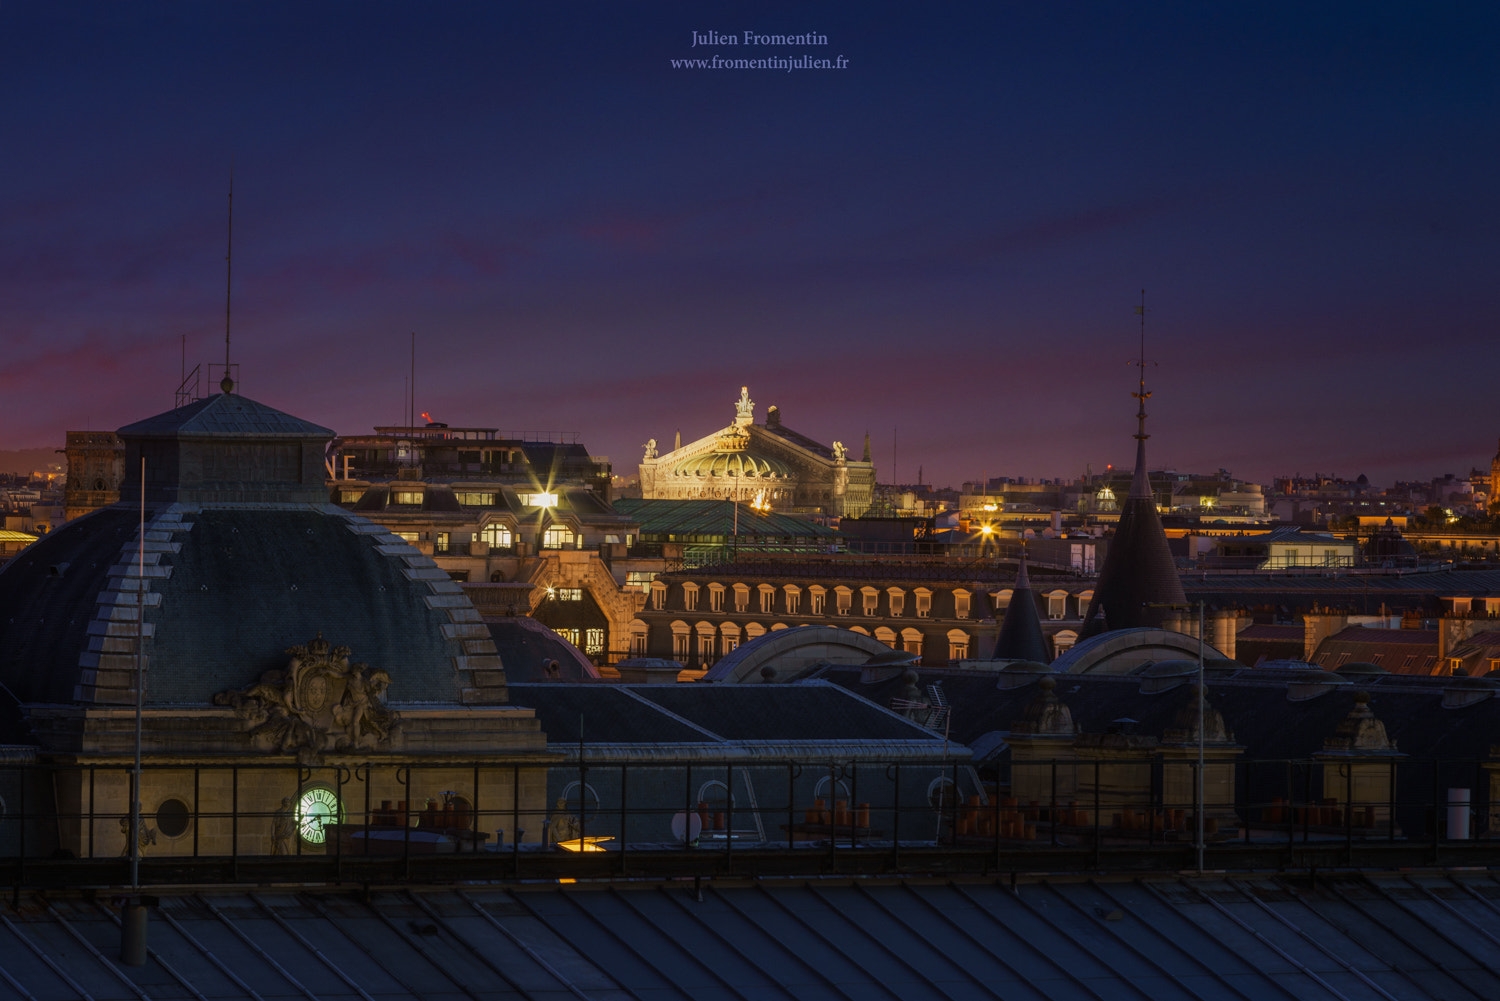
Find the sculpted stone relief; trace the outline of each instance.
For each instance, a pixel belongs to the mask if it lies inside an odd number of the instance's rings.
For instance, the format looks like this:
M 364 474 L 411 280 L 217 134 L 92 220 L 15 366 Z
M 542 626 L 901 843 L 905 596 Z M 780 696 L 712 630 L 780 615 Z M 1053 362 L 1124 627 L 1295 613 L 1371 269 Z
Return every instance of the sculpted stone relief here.
M 350 648 L 331 645 L 319 634 L 313 641 L 285 650 L 290 659 L 285 669 L 266 671 L 257 682 L 242 689 L 222 692 L 214 696 L 214 704 L 232 707 L 238 716 L 255 724 L 249 733 L 258 746 L 284 753 L 295 752 L 302 764 L 318 764 L 324 752 L 386 748 L 399 730 L 399 715 L 385 707 L 384 695 L 392 680 L 386 671 L 363 663 L 349 663 Z

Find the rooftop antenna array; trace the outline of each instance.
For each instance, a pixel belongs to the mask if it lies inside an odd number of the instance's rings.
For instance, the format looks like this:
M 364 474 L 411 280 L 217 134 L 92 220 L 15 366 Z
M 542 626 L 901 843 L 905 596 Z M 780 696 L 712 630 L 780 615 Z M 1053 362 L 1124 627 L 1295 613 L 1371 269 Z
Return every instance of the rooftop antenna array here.
M 232 223 L 233 167 L 231 163 L 228 199 L 228 213 L 226 267 L 225 357 L 223 365 L 223 377 L 218 385 L 225 394 L 232 392 L 235 386 L 233 374 L 237 368 L 231 363 L 230 347 L 231 341 L 232 272 Z M 182 336 L 182 369 L 180 382 L 175 394 L 175 406 L 180 407 L 202 398 L 200 391 L 200 380 L 204 373 L 202 364 L 196 365 L 190 373 L 186 369 L 186 335 Z M 211 381 L 214 362 L 207 365 L 207 378 Z
M 220 384 L 222 391 L 227 394 L 234 388 L 234 381 L 231 375 L 230 360 L 230 352 L 232 273 L 232 210 L 233 188 L 233 166 L 231 162 L 228 198 L 228 215 L 226 261 L 226 307 L 224 375 Z

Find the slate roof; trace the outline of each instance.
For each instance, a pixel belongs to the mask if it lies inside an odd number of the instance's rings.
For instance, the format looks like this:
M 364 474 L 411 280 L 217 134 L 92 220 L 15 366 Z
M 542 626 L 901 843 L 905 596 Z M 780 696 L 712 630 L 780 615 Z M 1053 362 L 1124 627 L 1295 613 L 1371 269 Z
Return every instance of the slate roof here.
M 1352 708 L 1357 690 L 1371 693 L 1373 710 L 1403 753 L 1417 759 L 1435 755 L 1471 761 L 1487 757 L 1500 729 L 1500 698 L 1490 697 L 1463 708 L 1443 708 L 1444 693 L 1451 679 L 1386 675 L 1351 680 L 1326 671 L 1327 694 L 1297 702 L 1288 698 L 1291 687 L 1305 672 L 1245 668 L 1228 675 L 1208 678 L 1209 701 L 1220 711 L 1248 759 L 1303 758 L 1322 750 L 1324 740 Z M 1143 693 L 1140 675 L 1055 675 L 1057 697 L 1067 704 L 1076 724 L 1085 732 L 1103 733 L 1114 720 L 1125 717 L 1138 721 L 1140 732 L 1160 735 L 1191 696 L 1187 684 L 1155 694 Z M 997 689 L 994 674 L 952 669 L 922 669 L 919 685 L 941 682 L 952 711 L 950 736 L 966 746 L 991 731 L 1008 732 L 1040 689 L 1034 684 L 1012 689 Z M 847 688 L 879 704 L 888 704 L 901 688 L 900 671 L 866 672 L 856 666 L 829 666 L 817 676 Z
M 248 436 L 278 438 L 334 437 L 333 431 L 234 393 L 217 393 L 178 408 L 121 427 L 117 432 L 120 437 L 154 438 L 165 437 L 223 437 L 243 438 Z
M 489 999 L 675 1001 L 733 998 L 761 1001 L 993 1001 L 1070 1001 L 1129 998 L 1189 1001 L 1224 998 L 1339 998 L 1345 1001 L 1443 1001 L 1500 997 L 1500 884 L 1487 872 L 1321 875 L 1314 883 L 1272 876 L 1019 878 L 1012 887 L 992 878 L 863 882 L 847 880 L 596 884 L 317 891 L 297 888 L 162 894 L 149 912 L 151 959 L 140 969 L 118 963 L 117 911 L 105 899 L 63 894 L 22 900 L 0 935 L 0 963 L 10 992 L 42 1001 L 88 996 L 100 1001 L 152 998 Z
M 1311 663 L 1325 669 L 1336 669 L 1346 663 L 1355 662 L 1372 663 L 1392 673 L 1431 675 L 1437 667 L 1438 630 L 1391 629 L 1350 626 L 1320 642 L 1309 659 Z
M 577 743 L 581 716 L 585 743 L 637 743 L 641 744 L 838 741 L 842 742 L 917 741 L 942 746 L 942 736 L 892 713 L 839 686 L 819 684 L 712 685 L 708 684 L 623 685 L 577 685 L 537 683 L 510 685 L 511 703 L 535 709 L 551 746 L 561 750 Z
M 735 531 L 735 506 L 724 500 L 686 500 L 622 498 L 614 502 L 615 512 L 628 516 L 638 523 L 643 537 L 659 537 L 669 535 L 689 535 L 732 536 Z M 797 517 L 776 513 L 760 513 L 744 504 L 738 504 L 738 533 L 743 536 L 839 538 L 834 530 Z
M 178 550 L 159 553 L 150 590 L 161 599 L 147 608 L 148 704 L 207 704 L 215 693 L 251 684 L 266 670 L 285 667 L 285 648 L 310 641 L 320 632 L 330 643 L 351 647 L 353 658 L 391 671 L 391 702 L 459 702 L 462 688 L 452 657 L 463 650 L 444 635 L 448 609 L 428 607 L 429 583 L 412 579 L 406 559 L 382 553 L 375 547 L 391 539 L 385 532 L 338 509 L 211 509 L 185 514 L 186 530 L 171 533 Z M 134 563 L 138 513 L 123 505 L 102 509 L 53 532 L 0 570 L 0 681 L 22 702 L 72 703 L 86 674 L 79 661 L 88 651 L 89 633 L 116 562 Z M 374 532 L 352 532 L 353 524 L 367 525 Z
M 1235 634 L 1235 657 L 1240 663 L 1253 666 L 1261 659 L 1301 658 L 1305 642 L 1305 628 L 1301 625 L 1253 624 Z
M 549 661 L 557 663 L 559 672 L 554 680 L 573 681 L 597 681 L 600 677 L 598 670 L 578 648 L 547 626 L 529 616 L 510 616 L 485 621 L 505 669 L 508 683 L 553 680 L 547 676 L 546 667 Z
M 1018 567 L 1014 589 L 998 634 L 993 657 L 998 660 L 1011 659 L 1046 663 L 1052 658 L 1042 628 L 1035 594 L 1031 587 L 1024 557 Z
M 1186 605 L 1186 598 L 1175 560 L 1171 553 L 1146 474 L 1144 440 L 1144 407 L 1138 417 L 1143 427 L 1137 437 L 1137 456 L 1131 492 L 1123 504 L 1114 534 L 1109 543 L 1080 639 L 1086 639 L 1102 631 L 1144 627 L 1160 627 L 1167 613 L 1166 605 Z M 1103 625 L 1095 618 L 1096 610 L 1103 612 Z

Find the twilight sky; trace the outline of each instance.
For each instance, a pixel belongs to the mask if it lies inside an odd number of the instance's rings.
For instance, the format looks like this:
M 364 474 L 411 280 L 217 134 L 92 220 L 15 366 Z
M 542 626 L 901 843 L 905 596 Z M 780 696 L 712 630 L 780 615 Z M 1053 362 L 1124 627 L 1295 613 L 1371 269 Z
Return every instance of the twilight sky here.
M 417 333 L 416 409 L 451 424 L 572 432 L 631 475 L 645 439 L 696 438 L 730 422 L 741 384 L 798 430 L 854 449 L 870 430 L 881 481 L 901 479 L 955 484 L 981 475 L 1066 476 L 1131 461 L 1138 290 L 1147 289 L 1152 464 L 1259 479 L 1315 470 L 1388 482 L 1489 466 L 1500 431 L 1495 385 L 1500 369 L 1500 6 L 1477 3 L 718 3 L 714 2 L 84 3 L 0 2 L 0 449 L 61 445 L 66 429 L 112 428 L 172 407 L 186 338 L 188 365 L 223 359 L 227 186 L 234 161 L 233 353 L 246 395 L 349 434 L 401 420 L 411 332 Z M 839 70 L 674 69 L 672 58 L 846 57 Z M 691 47 L 692 33 L 745 34 L 824 34 L 827 45 Z

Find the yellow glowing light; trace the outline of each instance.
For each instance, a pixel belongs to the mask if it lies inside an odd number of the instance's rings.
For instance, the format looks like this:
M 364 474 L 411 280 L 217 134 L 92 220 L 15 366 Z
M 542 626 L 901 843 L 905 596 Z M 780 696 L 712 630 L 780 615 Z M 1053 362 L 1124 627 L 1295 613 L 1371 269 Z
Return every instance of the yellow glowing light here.
M 998 509 L 997 505 L 994 503 L 987 503 L 983 505 L 983 510 L 992 512 Z
M 529 506 L 541 508 L 556 508 L 558 504 L 558 495 L 553 492 L 540 492 L 521 496 L 524 502 Z
M 556 842 L 556 846 L 567 851 L 576 852 L 602 852 L 607 850 L 599 846 L 600 842 L 610 841 L 614 838 L 607 836 L 587 836 L 583 838 Z
M 992 526 L 988 524 L 986 524 L 981 527 L 981 532 L 984 534 L 991 534 L 994 530 Z

